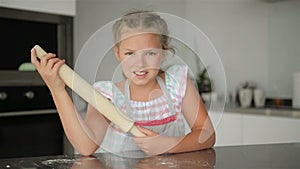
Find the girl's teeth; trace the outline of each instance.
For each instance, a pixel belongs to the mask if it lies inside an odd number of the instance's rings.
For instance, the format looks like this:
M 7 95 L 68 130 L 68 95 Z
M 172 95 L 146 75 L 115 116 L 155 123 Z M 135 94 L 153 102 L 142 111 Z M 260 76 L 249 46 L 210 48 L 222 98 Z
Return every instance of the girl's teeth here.
M 145 72 L 135 72 L 135 74 L 139 75 L 143 75 L 147 73 Z

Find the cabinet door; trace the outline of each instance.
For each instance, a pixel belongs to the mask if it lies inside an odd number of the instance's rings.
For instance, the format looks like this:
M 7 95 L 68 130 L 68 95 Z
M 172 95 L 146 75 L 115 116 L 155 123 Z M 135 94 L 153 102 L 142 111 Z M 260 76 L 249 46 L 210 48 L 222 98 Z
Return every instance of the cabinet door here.
M 222 116 L 219 115 L 215 113 L 210 113 L 210 116 L 214 124 L 215 129 L 216 133 L 216 142 L 215 146 L 224 146 L 241 145 L 242 143 L 242 115 L 238 113 L 234 113 L 224 112 Z
M 300 142 L 300 120 L 298 119 L 293 118 L 277 117 L 272 116 L 252 115 L 243 115 L 243 144 L 260 144 L 277 143 L 296 142 Z

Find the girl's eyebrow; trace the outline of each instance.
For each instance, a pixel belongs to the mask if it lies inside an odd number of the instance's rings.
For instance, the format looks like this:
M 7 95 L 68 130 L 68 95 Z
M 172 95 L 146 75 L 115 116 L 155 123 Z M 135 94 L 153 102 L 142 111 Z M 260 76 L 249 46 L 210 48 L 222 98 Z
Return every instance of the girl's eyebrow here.
M 134 50 L 127 48 L 126 48 L 121 51 L 134 51 Z
M 123 51 L 121 52 L 135 52 L 137 51 L 132 49 L 126 48 L 125 48 L 121 50 Z M 148 49 L 137 50 L 140 51 L 154 51 L 158 49 L 159 48 L 146 48 Z

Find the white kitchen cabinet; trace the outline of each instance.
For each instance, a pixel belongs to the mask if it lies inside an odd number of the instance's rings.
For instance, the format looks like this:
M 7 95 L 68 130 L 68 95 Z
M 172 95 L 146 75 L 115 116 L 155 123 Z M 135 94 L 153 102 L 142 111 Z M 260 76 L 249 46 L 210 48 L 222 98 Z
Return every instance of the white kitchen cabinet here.
M 215 146 L 226 146 L 241 145 L 262 144 L 281 143 L 296 142 L 300 142 L 300 118 L 281 117 L 268 115 L 246 114 L 234 112 L 224 112 L 222 117 L 217 124 L 216 119 L 220 117 L 213 113 L 209 113 L 214 125 L 216 132 L 216 142 Z
M 75 16 L 76 12 L 76 0 L 54 0 L 56 1 L 50 0 L 0 0 L 0 7 L 4 7 L 16 9 L 26 10 L 40 12 L 55 14 L 58 14 L 70 16 Z
M 215 146 L 222 146 L 241 145 L 242 143 L 242 115 L 238 113 L 230 113 L 226 112 L 225 114 L 224 112 L 221 118 L 218 114 L 213 113 L 209 114 L 214 124 L 216 135 L 216 142 Z
M 243 133 L 242 135 L 243 141 L 242 141 L 244 145 L 251 144 L 255 144 L 276 143 L 299 142 L 300 142 L 300 120 L 296 118 L 291 118 L 271 116 L 251 115 L 246 114 L 248 115 L 243 115 L 242 123 Z

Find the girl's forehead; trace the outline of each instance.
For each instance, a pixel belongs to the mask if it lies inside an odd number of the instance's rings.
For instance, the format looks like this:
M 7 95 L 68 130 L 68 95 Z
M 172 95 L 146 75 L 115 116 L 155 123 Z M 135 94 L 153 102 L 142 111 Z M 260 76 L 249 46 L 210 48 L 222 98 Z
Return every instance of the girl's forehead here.
M 160 37 L 158 34 L 150 33 L 141 33 L 137 34 L 131 34 L 131 35 L 124 38 L 120 41 L 120 48 L 125 48 L 134 50 L 138 50 L 150 48 L 160 48 L 162 47 L 160 39 Z
M 156 30 L 151 29 L 139 28 L 123 28 L 122 31 L 119 32 L 119 40 L 121 41 L 128 38 L 140 35 L 149 34 L 153 34 L 157 36 L 161 36 L 160 32 L 159 32 Z

